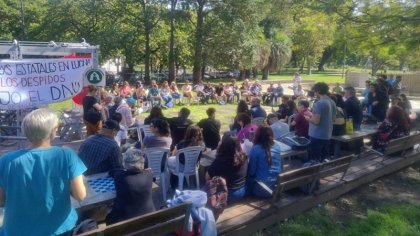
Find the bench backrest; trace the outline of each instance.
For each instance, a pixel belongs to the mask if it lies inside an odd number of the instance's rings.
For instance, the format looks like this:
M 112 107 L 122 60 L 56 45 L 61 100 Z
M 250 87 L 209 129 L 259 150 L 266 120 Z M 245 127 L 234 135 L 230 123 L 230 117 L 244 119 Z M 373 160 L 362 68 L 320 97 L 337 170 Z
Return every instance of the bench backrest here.
M 351 162 L 354 157 L 354 155 L 351 155 L 343 157 L 328 162 L 322 163 L 321 169 L 320 169 L 318 178 L 324 178 L 333 175 L 337 174 L 342 173 L 340 180 L 343 178 Z
M 407 145 L 412 138 L 412 137 L 410 134 L 409 136 L 405 136 L 397 139 L 390 140 L 384 151 L 384 155 L 389 155 L 398 152 L 403 151 L 409 146 Z
M 298 169 L 286 172 L 279 175 L 277 183 L 277 187 L 273 193 L 273 201 L 275 201 L 282 192 L 298 187 L 305 184 L 311 184 L 315 181 L 321 167 L 321 164 L 317 164 L 315 165 Z
M 333 175 L 337 174 L 342 173 L 340 180 L 341 181 L 345 174 L 351 162 L 355 155 L 350 155 L 335 160 L 323 163 L 318 164 L 308 167 L 298 169 L 294 170 L 284 173 L 280 174 L 278 178 L 277 186 L 273 194 L 273 201 L 276 201 L 279 195 L 283 192 L 309 183 L 309 189 L 312 190 L 319 179 L 327 177 Z
M 415 146 L 416 144 L 420 144 L 420 132 L 418 131 L 413 131 L 412 133 L 411 131 L 410 137 L 411 137 L 408 142 L 406 148 L 410 148 Z
M 81 236 L 96 236 L 101 235 L 105 236 L 136 235 L 148 235 L 152 236 L 159 235 L 164 235 L 178 229 L 182 230 L 183 235 L 185 235 L 187 231 L 189 218 L 191 209 L 191 203 L 185 203 L 169 208 L 160 210 L 147 214 L 113 224 L 101 229 L 98 229 L 81 234 Z

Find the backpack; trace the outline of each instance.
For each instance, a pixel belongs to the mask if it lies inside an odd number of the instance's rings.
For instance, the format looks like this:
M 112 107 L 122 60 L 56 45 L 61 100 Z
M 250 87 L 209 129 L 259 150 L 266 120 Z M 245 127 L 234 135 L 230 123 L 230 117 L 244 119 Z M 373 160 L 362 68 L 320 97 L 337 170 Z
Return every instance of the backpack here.
M 304 137 L 294 136 L 290 137 L 290 136 L 286 137 L 285 137 L 280 140 L 283 143 L 291 147 L 293 151 L 294 150 L 303 150 L 307 148 L 310 143 L 310 140 Z
M 227 205 L 228 189 L 227 190 L 226 180 L 223 178 L 218 176 L 214 176 L 213 178 L 207 181 L 203 189 L 207 194 L 207 202 L 206 207 L 211 210 L 212 210 L 215 220 L 217 221 L 218 217 L 222 214 Z

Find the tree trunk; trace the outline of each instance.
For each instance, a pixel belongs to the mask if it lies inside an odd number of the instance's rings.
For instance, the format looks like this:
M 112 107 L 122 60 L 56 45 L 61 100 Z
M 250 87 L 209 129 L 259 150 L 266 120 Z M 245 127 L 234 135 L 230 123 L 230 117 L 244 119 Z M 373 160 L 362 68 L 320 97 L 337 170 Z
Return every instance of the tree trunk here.
M 334 50 L 333 48 L 329 46 L 325 49 L 321 58 L 318 65 L 318 71 L 325 71 L 325 67 L 324 69 L 325 64 L 329 61 L 333 54 Z
M 300 64 L 300 67 L 299 72 L 302 73 L 304 69 L 305 62 L 305 58 L 303 58 Z
M 203 32 L 204 10 L 204 6 L 206 1 L 204 0 L 199 0 L 198 3 L 199 4 L 197 10 L 197 22 L 195 35 L 194 52 L 193 73 L 193 81 L 195 84 L 200 82 L 202 78 L 201 76 L 202 58 L 202 54 Z
M 307 71 L 307 75 L 311 75 L 312 71 L 312 61 L 308 59 L 307 62 L 308 60 L 308 64 L 307 67 L 308 65 Z
M 246 76 L 246 71 L 247 70 L 244 69 L 240 70 L 240 78 L 239 76 L 240 80 L 245 80 Z
M 263 71 L 262 80 L 268 80 L 269 74 L 269 67 L 267 66 L 263 69 L 262 73 Z
M 169 63 L 168 67 L 169 71 L 169 84 L 173 81 L 175 80 L 175 62 L 174 43 L 174 33 L 175 29 L 174 22 L 175 21 L 174 16 L 175 7 L 177 2 L 177 0 L 171 0 L 171 13 L 170 32 L 170 39 L 169 58 Z
M 258 69 L 257 68 L 253 68 L 252 70 L 253 74 L 253 78 L 256 79 L 258 75 L 257 72 L 258 74 Z

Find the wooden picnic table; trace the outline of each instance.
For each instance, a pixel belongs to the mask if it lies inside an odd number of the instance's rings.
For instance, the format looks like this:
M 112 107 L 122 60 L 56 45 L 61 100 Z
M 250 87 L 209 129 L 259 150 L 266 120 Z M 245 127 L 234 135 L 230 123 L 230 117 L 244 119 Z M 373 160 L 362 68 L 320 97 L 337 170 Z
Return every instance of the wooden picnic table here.
M 114 179 L 106 172 L 104 173 L 95 174 L 87 176 L 84 176 L 84 184 L 85 182 L 87 197 L 82 201 L 78 201 L 71 197 L 71 201 L 72 205 L 77 211 L 82 212 L 91 209 L 97 208 L 98 206 L 107 205 L 111 204 L 116 197 L 116 192 L 114 183 Z M 153 192 L 158 189 L 158 185 L 153 182 L 152 187 Z
M 376 151 L 364 145 L 363 139 L 370 136 L 375 135 L 377 132 L 378 125 L 374 124 L 375 125 L 363 125 L 361 126 L 361 130 L 357 131 L 354 131 L 353 134 L 347 134 L 339 136 L 332 136 L 332 140 L 336 141 L 334 147 L 334 158 L 339 158 L 340 154 L 341 144 L 344 143 L 349 143 L 354 141 L 361 140 L 360 145 L 357 146 L 356 150 L 357 158 L 359 158 L 361 154 L 363 149 L 376 152 Z

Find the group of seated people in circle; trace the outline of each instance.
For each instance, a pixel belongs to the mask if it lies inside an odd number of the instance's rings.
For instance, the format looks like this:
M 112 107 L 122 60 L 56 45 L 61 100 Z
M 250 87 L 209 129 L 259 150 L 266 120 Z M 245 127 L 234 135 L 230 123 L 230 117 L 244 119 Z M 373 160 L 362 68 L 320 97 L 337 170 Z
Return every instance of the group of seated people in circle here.
M 145 101 L 151 102 L 153 106 L 158 104 L 164 108 L 175 106 L 174 99 L 177 99 L 179 104 L 181 104 L 181 98 L 185 98 L 186 103 L 190 105 L 193 99 L 203 104 L 216 103 L 222 104 L 231 103 L 238 103 L 242 98 L 246 101 L 250 101 L 252 97 L 262 97 L 263 104 L 269 105 L 273 105 L 277 104 L 277 99 L 283 95 L 283 86 L 279 83 L 270 83 L 266 91 L 263 91 L 262 84 L 257 80 L 251 83 L 249 79 L 245 79 L 240 87 L 238 86 L 235 79 L 232 79 L 230 83 L 220 83 L 215 85 L 208 82 L 204 84 L 201 82 L 192 86 L 187 79 L 179 91 L 176 82 L 171 82 L 170 86 L 167 81 L 163 81 L 159 86 L 156 81 L 151 80 L 149 88 L 145 88 L 140 81 L 136 83 L 133 89 L 126 80 L 121 86 L 117 83 L 113 84 L 109 95 L 114 97 L 118 96 L 124 98 L 134 98 L 140 106 Z M 294 97 L 300 97 L 305 95 L 299 83 L 294 90 Z
M 313 103 L 304 99 L 285 96 L 278 89 L 276 93 L 281 100 L 278 110 L 268 114 L 261 104 L 263 102 L 256 95 L 261 92 L 257 83 L 253 83 L 254 88 L 233 90 L 240 94 L 244 100 L 238 100 L 237 111 L 232 125 L 221 134 L 221 123 L 216 118 L 216 109 L 208 108 L 206 112 L 208 117 L 201 120 L 196 124 L 189 119 L 190 111 L 187 107 L 181 108 L 177 117 L 168 118 L 163 115 L 161 107 L 157 101 L 144 121 L 144 125 L 149 125 L 152 135 L 144 138 L 142 145 L 131 148 L 123 153 L 120 146 L 127 138 L 127 129 L 136 123 L 132 111 L 138 99 L 145 99 L 144 94 L 137 93 L 135 98 L 128 92 L 132 89 L 124 88 L 113 91 L 114 99 L 106 97 L 101 104 L 95 97 L 97 89 L 89 86 L 89 93 L 84 100 L 84 117 L 88 134 L 88 138 L 82 143 L 77 154 L 70 149 L 50 146 L 58 126 L 58 118 L 54 112 L 45 108 L 33 111 L 24 118 L 22 126 L 23 132 L 31 144 L 29 149 L 14 151 L 0 157 L 0 202 L 5 208 L 3 231 L 8 235 L 30 235 L 34 230 L 41 235 L 54 235 L 69 234 L 75 226 L 78 218 L 76 211 L 71 207 L 70 195 L 80 201 L 86 197 L 86 189 L 81 176 L 108 172 L 115 180 L 116 196 L 112 209 L 105 219 L 108 225 L 133 217 L 152 212 L 157 208 L 152 201 L 152 185 L 153 179 L 148 163 L 141 150 L 154 147 L 170 149 L 169 157 L 162 163 L 171 169 L 176 163 L 172 157 L 177 151 L 187 147 L 198 146 L 203 147 L 203 153 L 209 150 L 215 150 L 215 159 L 206 173 L 207 180 L 217 175 L 226 178 L 228 190 L 228 203 L 232 204 L 248 194 L 258 197 L 271 197 L 266 188 L 273 189 L 279 175 L 283 170 L 281 155 L 282 149 L 279 141 L 292 130 L 296 135 L 310 139 L 309 159 L 322 162 L 331 157 L 330 142 L 332 135 L 343 135 L 343 121 L 351 121 L 355 130 L 360 130 L 363 118 L 363 106 L 356 96 L 356 90 L 350 86 L 345 87 L 342 92 L 335 94 L 330 93 L 328 85 L 321 82 L 315 84 L 313 88 L 315 99 Z M 374 147 L 383 152 L 390 140 L 408 135 L 410 131 L 410 121 L 401 95 L 401 99 L 388 107 L 384 118 L 378 128 L 378 136 L 372 141 Z M 168 87 L 165 83 L 158 89 L 153 82 L 148 94 L 151 99 L 155 96 L 165 101 L 162 96 L 162 90 L 169 90 L 169 96 L 173 97 L 172 85 Z M 374 85 L 369 94 L 369 106 L 374 106 L 380 90 L 376 90 Z M 181 92 L 184 97 L 191 96 L 192 87 L 186 82 Z M 102 118 L 95 124 L 93 117 L 93 109 L 102 112 Z M 178 181 L 171 175 L 171 186 L 176 189 Z M 243 143 L 253 144 L 249 151 L 244 150 Z M 259 118 L 265 119 L 259 123 L 253 122 Z M 21 219 L 25 219 L 25 224 L 20 224 Z M 380 79 L 373 84 L 381 84 Z M 250 99 L 250 107 L 245 99 Z M 250 85 L 244 82 L 245 87 Z

